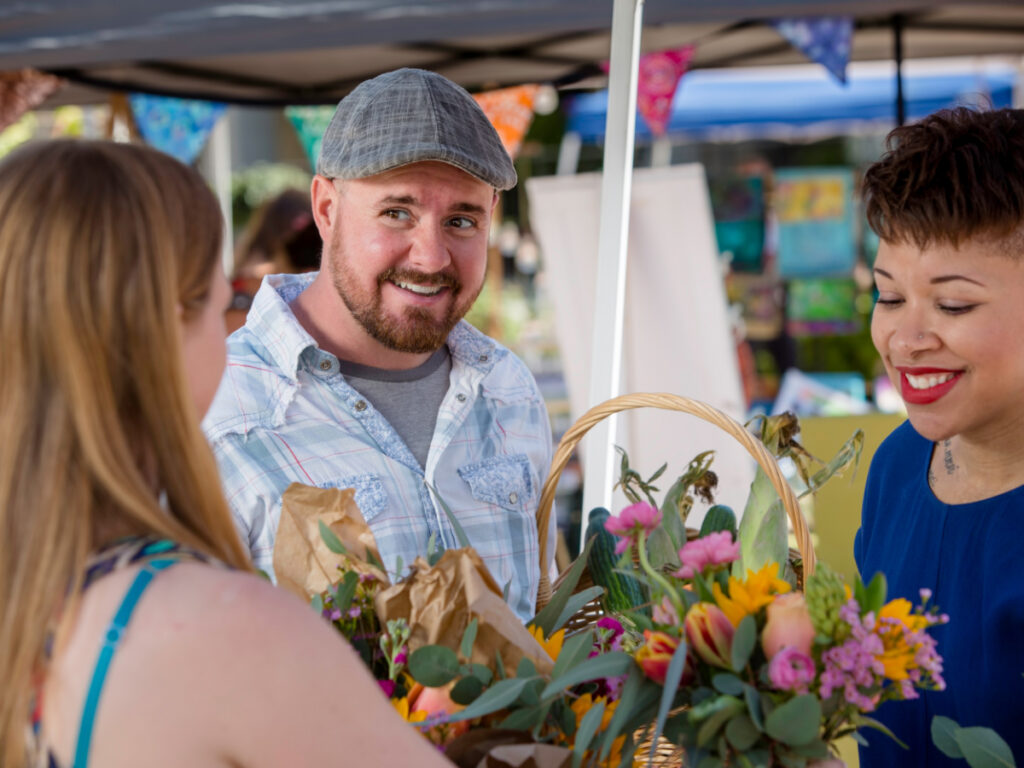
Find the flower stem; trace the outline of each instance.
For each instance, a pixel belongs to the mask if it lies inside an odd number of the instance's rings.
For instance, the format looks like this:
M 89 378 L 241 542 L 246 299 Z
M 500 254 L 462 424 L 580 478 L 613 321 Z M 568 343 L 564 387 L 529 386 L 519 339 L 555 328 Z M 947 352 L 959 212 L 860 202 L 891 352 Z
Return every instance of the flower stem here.
M 673 604 L 681 622 L 685 615 L 685 607 L 673 588 L 666 578 L 655 570 L 650 564 L 646 554 L 645 537 L 645 533 L 642 529 L 638 534 L 638 538 L 636 543 L 640 565 L 650 578 L 662 588 Z

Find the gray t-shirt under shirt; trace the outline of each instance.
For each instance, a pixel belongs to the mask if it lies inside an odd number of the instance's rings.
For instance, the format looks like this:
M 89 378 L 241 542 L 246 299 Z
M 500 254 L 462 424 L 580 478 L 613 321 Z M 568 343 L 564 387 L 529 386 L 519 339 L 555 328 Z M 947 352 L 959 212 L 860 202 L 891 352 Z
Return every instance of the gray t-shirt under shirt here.
M 425 362 L 416 368 L 405 370 L 386 370 L 339 360 L 339 368 L 346 381 L 375 407 L 393 427 L 409 448 L 421 466 L 425 466 L 440 406 L 449 387 L 449 378 L 452 366 L 448 346 L 444 345 Z

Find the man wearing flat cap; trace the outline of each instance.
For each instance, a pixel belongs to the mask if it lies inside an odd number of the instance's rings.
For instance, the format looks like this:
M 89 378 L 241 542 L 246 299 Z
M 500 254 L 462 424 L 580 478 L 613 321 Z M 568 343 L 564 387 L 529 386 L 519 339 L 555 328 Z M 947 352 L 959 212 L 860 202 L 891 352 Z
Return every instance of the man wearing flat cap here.
M 278 275 L 265 278 L 243 327 L 229 338 L 227 371 L 203 425 L 219 463 L 228 500 L 257 567 L 270 572 L 283 491 L 293 482 L 322 487 L 352 488 L 389 571 L 425 553 L 431 536 L 444 548 L 459 546 L 451 522 L 430 488 L 448 505 L 521 619 L 532 617 L 539 578 L 536 509 L 553 450 L 546 408 L 530 371 L 511 352 L 462 320 L 484 284 L 491 216 L 499 191 L 514 187 L 517 176 L 496 132 L 473 98 L 458 85 L 432 72 L 404 68 L 364 82 L 341 101 L 325 133 L 311 190 L 313 214 L 324 244 L 321 272 L 310 275 Z

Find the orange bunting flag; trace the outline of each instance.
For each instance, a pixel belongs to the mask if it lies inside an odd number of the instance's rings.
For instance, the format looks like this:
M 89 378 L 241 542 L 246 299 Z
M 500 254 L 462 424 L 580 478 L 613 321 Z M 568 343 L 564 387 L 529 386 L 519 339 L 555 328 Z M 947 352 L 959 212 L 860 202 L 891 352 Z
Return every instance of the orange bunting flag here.
M 532 121 L 533 115 L 534 100 L 540 85 L 530 84 L 475 94 L 474 97 L 498 133 L 509 156 L 514 159 L 519 151 L 522 141 Z

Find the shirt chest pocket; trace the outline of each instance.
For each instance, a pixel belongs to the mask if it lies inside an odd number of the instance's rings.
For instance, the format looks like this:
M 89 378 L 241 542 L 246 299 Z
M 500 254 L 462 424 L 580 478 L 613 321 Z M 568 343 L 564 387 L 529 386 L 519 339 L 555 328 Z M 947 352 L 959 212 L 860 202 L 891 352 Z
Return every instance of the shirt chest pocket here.
M 387 509 L 388 499 L 384 486 L 379 476 L 371 473 L 367 473 L 319 483 L 318 486 L 322 488 L 338 488 L 342 489 L 351 488 L 355 491 L 355 501 L 367 523 L 372 521 Z
M 466 482 L 472 495 L 476 499 L 510 511 L 525 513 L 529 506 L 534 494 L 534 487 L 529 460 L 525 454 L 513 454 L 505 456 L 497 456 L 464 465 L 458 469 L 459 476 Z

